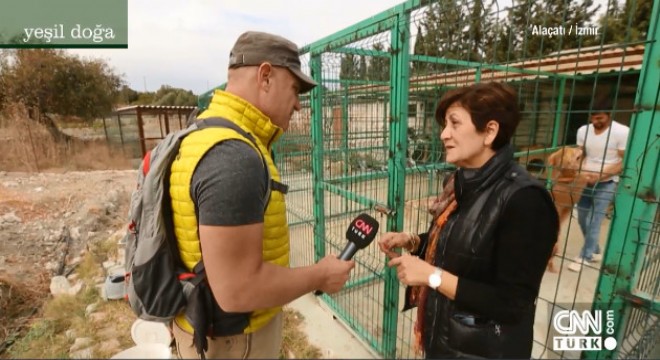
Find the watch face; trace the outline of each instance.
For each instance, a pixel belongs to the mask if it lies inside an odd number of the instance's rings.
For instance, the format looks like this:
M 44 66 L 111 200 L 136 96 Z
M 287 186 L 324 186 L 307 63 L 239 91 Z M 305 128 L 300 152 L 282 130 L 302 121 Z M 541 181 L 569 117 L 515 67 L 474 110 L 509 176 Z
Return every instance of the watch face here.
M 429 283 L 430 287 L 434 288 L 434 289 L 438 287 L 439 286 L 441 282 L 441 278 L 439 274 L 435 273 L 429 276 Z

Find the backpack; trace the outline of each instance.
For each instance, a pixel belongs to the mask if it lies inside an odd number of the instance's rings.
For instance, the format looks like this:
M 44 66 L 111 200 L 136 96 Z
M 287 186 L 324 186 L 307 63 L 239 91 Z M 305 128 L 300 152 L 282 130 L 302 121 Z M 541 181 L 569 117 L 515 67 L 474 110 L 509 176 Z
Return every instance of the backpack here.
M 214 301 L 207 283 L 202 261 L 196 265 L 192 273 L 188 272 L 181 260 L 176 238 L 174 234 L 169 186 L 170 167 L 176 156 L 183 138 L 193 132 L 210 126 L 230 128 L 249 140 L 256 146 L 255 139 L 238 126 L 228 120 L 220 118 L 211 118 L 194 122 L 187 128 L 167 135 L 156 147 L 146 154 L 139 168 L 137 187 L 132 193 L 129 211 L 129 221 L 128 230 L 124 238 L 126 245 L 126 289 L 127 299 L 133 311 L 140 319 L 163 322 L 170 322 L 185 309 L 187 318 L 196 330 L 194 336 L 198 352 L 202 349 L 206 350 L 206 329 L 212 324 L 209 313 L 209 303 Z M 250 315 L 223 313 L 223 322 L 234 329 L 246 326 Z M 270 196 L 271 183 L 267 165 L 261 153 L 268 184 L 267 196 Z M 222 335 L 223 329 L 214 329 L 215 335 Z M 205 299 L 200 302 L 192 299 Z

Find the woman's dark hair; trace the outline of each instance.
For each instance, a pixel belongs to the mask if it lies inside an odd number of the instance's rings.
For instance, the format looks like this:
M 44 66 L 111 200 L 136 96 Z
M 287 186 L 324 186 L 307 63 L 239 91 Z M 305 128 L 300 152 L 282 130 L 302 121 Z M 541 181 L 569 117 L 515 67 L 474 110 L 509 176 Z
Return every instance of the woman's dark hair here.
M 493 150 L 497 150 L 509 143 L 520 121 L 520 114 L 515 90 L 509 86 L 501 83 L 489 82 L 487 83 L 480 83 L 465 87 L 452 90 L 443 95 L 438 104 L 435 115 L 436 120 L 440 126 L 444 126 L 446 112 L 449 107 L 456 104 L 468 111 L 478 132 L 485 132 L 486 125 L 491 119 L 499 123 L 499 130 L 492 145 Z

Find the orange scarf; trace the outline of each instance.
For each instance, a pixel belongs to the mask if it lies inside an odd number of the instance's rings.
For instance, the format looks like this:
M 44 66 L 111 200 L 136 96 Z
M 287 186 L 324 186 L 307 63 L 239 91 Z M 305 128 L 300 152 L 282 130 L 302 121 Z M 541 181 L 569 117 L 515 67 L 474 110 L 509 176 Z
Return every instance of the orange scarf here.
M 454 175 L 452 175 L 445 186 L 442 193 L 431 207 L 431 210 L 435 217 L 431 230 L 429 234 L 427 247 L 424 256 L 424 260 L 430 264 L 434 264 L 437 247 L 441 232 L 449 217 L 457 207 L 454 192 Z M 421 354 L 423 350 L 424 316 L 429 287 L 425 285 L 423 286 L 416 286 L 412 289 L 410 302 L 417 305 L 417 317 L 414 328 L 415 340 L 415 348 L 417 352 Z

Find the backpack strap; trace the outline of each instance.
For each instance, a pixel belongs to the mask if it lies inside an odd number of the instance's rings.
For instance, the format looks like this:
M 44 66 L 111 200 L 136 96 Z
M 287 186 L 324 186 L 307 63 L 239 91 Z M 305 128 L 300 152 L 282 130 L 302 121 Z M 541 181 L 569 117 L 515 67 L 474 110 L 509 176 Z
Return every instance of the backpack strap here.
M 202 129 L 210 127 L 222 127 L 231 129 L 248 139 L 257 150 L 259 148 L 253 135 L 245 131 L 241 127 L 227 119 L 218 117 L 214 117 L 212 118 L 198 120 L 197 125 L 198 129 Z M 270 195 L 271 189 L 286 194 L 288 191 L 288 186 L 276 181 L 271 178 L 268 165 L 263 155 L 259 151 L 259 156 L 261 157 L 264 168 L 266 172 L 267 188 L 266 200 L 264 203 L 264 211 L 265 211 Z

